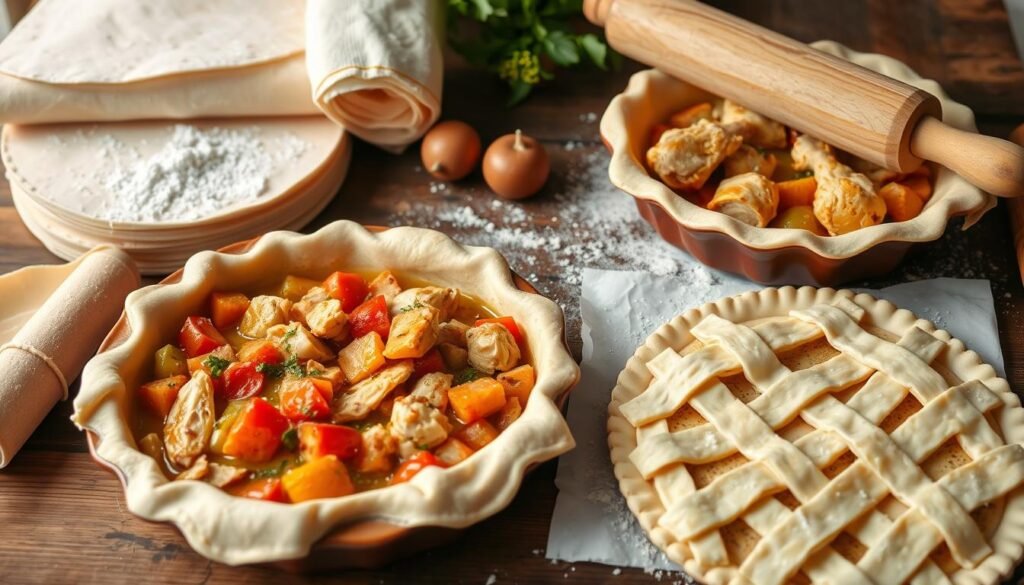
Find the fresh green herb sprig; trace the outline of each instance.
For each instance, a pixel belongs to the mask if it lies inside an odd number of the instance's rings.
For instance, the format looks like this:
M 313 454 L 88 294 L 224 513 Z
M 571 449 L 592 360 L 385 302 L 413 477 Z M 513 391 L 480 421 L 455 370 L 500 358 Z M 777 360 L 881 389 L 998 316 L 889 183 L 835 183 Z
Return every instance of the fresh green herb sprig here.
M 482 377 L 485 375 L 471 366 L 457 373 L 451 385 L 458 385 L 467 383 Z
M 545 57 L 556 66 L 566 68 L 577 66 L 586 61 L 603 70 L 616 59 L 601 37 L 593 33 L 577 34 L 569 25 L 569 20 L 582 14 L 582 0 L 448 0 L 448 43 L 471 63 L 494 71 L 511 88 L 507 104 L 512 105 L 523 101 L 540 82 L 554 78 L 554 74 L 544 61 Z M 466 35 L 464 24 L 471 21 L 478 23 L 475 35 Z
M 210 354 L 203 362 L 203 365 L 209 368 L 211 376 L 215 378 L 220 377 L 226 368 L 230 365 L 230 361 Z
M 280 378 L 286 374 L 290 374 L 295 377 L 305 377 L 307 373 L 298 359 L 297 354 L 291 354 L 286 361 L 280 364 L 261 363 L 256 367 L 256 371 L 267 375 L 274 378 Z
M 287 469 L 291 462 L 286 459 L 282 459 L 276 466 L 268 467 L 252 472 L 252 479 L 267 479 L 281 476 Z

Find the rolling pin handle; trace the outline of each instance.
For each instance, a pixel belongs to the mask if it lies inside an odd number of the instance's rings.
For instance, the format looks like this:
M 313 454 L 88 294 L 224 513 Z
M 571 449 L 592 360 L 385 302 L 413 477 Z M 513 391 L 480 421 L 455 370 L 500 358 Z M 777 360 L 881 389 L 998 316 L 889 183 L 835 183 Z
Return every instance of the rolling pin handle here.
M 609 10 L 614 0 L 584 0 L 583 12 L 588 20 L 595 25 L 603 28 L 606 22 Z
M 915 156 L 938 163 L 948 168 L 979 188 L 994 195 L 1005 197 L 1024 196 L 1024 148 L 1007 141 L 950 127 L 934 117 L 926 116 L 916 126 L 911 136 L 910 149 Z

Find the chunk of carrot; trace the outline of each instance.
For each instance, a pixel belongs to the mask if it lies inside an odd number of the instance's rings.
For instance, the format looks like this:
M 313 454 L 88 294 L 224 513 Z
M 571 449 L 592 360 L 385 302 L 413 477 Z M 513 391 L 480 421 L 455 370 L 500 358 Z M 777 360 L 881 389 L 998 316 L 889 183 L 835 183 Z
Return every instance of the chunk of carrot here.
M 782 209 L 799 206 L 812 206 L 817 186 L 816 179 L 812 176 L 796 179 L 777 182 L 776 186 L 778 190 L 779 198 L 779 208 Z
M 913 189 L 899 183 L 889 183 L 882 187 L 878 193 L 886 203 L 887 213 L 890 219 L 897 222 L 910 220 L 917 216 L 923 208 L 923 201 Z
M 338 497 L 352 494 L 356 491 L 347 469 L 334 455 L 327 455 L 308 462 L 285 473 L 281 479 L 284 489 L 291 501 L 300 502 L 315 499 Z
M 188 381 L 188 377 L 183 375 L 177 375 L 147 383 L 139 388 L 140 399 L 151 411 L 162 419 L 166 417 L 174 403 L 181 387 Z
M 239 293 L 215 292 L 211 294 L 211 314 L 214 325 L 219 329 L 223 329 L 240 321 L 249 307 L 250 301 L 246 295 Z

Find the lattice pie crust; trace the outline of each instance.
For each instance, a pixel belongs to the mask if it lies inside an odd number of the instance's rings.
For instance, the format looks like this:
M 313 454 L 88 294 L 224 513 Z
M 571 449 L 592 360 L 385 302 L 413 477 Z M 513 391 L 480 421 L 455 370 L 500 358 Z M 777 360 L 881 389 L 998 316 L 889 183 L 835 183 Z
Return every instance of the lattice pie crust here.
M 693 575 L 709 583 L 996 583 L 1020 560 L 1024 538 L 1024 410 L 1004 379 L 949 334 L 889 303 L 847 291 L 803 287 L 764 290 L 722 300 L 685 313 L 656 331 L 628 362 L 611 396 L 609 424 L 611 455 L 623 494 L 653 542 Z

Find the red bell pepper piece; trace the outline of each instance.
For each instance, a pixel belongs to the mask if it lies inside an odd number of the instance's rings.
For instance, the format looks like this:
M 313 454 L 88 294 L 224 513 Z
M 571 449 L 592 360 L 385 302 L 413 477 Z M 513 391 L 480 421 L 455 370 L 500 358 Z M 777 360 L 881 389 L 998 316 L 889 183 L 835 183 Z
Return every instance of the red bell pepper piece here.
M 401 463 L 394 473 L 389 483 L 393 485 L 409 481 L 417 474 L 425 468 L 431 466 L 445 467 L 441 461 L 429 451 L 422 451 L 406 460 Z
M 208 353 L 228 343 L 224 337 L 214 326 L 209 318 L 198 316 L 190 316 L 186 320 L 179 334 L 179 343 L 189 357 L 194 357 Z
M 474 326 L 479 326 L 485 323 L 497 323 L 504 326 L 512 335 L 518 345 L 522 348 L 524 341 L 524 337 L 514 318 L 509 316 L 503 316 L 503 317 L 479 319 L 474 323 Z
M 262 391 L 265 379 L 264 374 L 256 370 L 258 364 L 251 362 L 232 362 L 224 371 L 221 377 L 222 381 L 221 391 L 223 397 L 229 400 L 245 399 L 255 396 Z
M 445 371 L 445 363 L 441 354 L 437 348 L 433 348 L 428 353 L 421 357 L 414 359 L 413 363 L 414 367 L 412 378 L 416 379 L 420 378 L 429 373 Z
M 293 421 L 302 421 L 320 419 L 330 416 L 331 412 L 330 402 L 331 394 L 325 394 L 321 383 L 325 383 L 329 393 L 333 390 L 329 381 L 311 378 L 303 378 L 302 380 L 288 382 L 281 388 L 279 402 L 281 411 L 286 418 Z
M 225 440 L 223 452 L 228 455 L 252 462 L 263 462 L 272 459 L 281 443 L 281 435 L 289 426 L 288 421 L 276 408 L 262 398 L 257 397 L 250 400 L 231 427 Z
M 343 460 L 355 457 L 360 453 L 362 446 L 362 437 L 358 431 L 350 427 L 324 423 L 303 422 L 299 424 L 297 428 L 300 450 L 306 461 L 329 455 L 335 455 L 339 460 Z
M 349 313 L 364 301 L 368 293 L 368 286 L 364 279 L 358 274 L 341 272 L 335 272 L 325 279 L 323 286 L 329 295 L 333 298 L 341 301 L 343 311 Z
M 359 338 L 371 332 L 377 332 L 383 340 L 387 339 L 391 324 L 390 316 L 386 300 L 383 295 L 377 295 L 356 307 L 348 316 L 348 320 L 353 338 Z
M 228 492 L 234 495 L 253 499 L 285 503 L 289 501 L 283 489 L 282 484 L 279 478 L 263 478 L 259 479 L 254 479 L 238 485 L 229 487 Z

